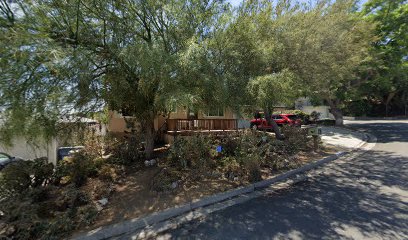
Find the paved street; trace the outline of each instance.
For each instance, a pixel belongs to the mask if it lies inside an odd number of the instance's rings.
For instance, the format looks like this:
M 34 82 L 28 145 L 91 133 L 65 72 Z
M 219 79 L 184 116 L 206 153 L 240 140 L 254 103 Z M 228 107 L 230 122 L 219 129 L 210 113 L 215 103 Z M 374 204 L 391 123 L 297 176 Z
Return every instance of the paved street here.
M 297 184 L 290 189 L 261 197 L 211 214 L 203 220 L 191 222 L 178 229 L 161 234 L 158 239 L 408 239 L 408 121 L 349 121 L 348 125 L 376 135 L 379 143 L 371 150 L 352 161 L 337 161 L 324 167 L 324 173 Z

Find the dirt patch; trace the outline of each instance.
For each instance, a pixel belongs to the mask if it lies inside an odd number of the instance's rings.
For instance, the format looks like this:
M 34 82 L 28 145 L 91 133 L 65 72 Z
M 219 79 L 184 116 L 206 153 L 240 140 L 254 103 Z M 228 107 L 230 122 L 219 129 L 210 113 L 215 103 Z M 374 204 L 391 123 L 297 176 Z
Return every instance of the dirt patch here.
M 147 168 L 133 168 L 127 170 L 126 177 L 111 186 L 113 191 L 110 195 L 109 202 L 100 213 L 94 225 L 83 230 L 88 230 L 130 219 L 143 217 L 158 211 L 161 211 L 178 205 L 182 205 L 192 201 L 198 199 L 248 184 L 248 182 L 236 181 L 232 181 L 220 178 L 212 178 L 202 179 L 198 181 L 181 181 L 179 185 L 173 190 L 159 193 L 152 190 L 152 180 L 163 168 L 162 163 L 158 166 Z M 303 165 L 343 150 L 335 146 L 326 145 L 322 147 L 316 152 L 300 152 L 295 156 Z M 275 176 L 286 171 L 272 171 L 266 168 L 261 169 L 263 179 Z

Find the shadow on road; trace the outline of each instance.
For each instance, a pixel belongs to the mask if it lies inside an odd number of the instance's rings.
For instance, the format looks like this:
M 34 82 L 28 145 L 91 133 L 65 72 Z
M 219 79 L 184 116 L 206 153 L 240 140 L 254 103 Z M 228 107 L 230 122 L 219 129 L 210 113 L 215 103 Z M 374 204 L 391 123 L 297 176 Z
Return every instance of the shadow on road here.
M 194 239 L 340 239 L 408 239 L 408 158 L 383 151 L 370 151 L 359 157 L 357 161 L 345 161 L 327 165 L 323 174 L 318 175 L 283 192 L 278 192 L 231 207 L 223 211 L 214 213 L 202 222 L 194 221 L 172 232 L 165 233 L 161 238 Z M 408 141 L 404 136 L 398 141 Z M 382 133 L 387 134 L 386 128 Z
M 367 131 L 368 128 L 378 138 L 377 143 L 404 142 L 408 142 L 408 122 L 394 122 L 391 124 L 388 122 L 383 122 L 375 121 L 371 122 L 368 121 L 359 123 L 354 122 L 347 125 L 350 126 L 360 131 Z M 398 132 L 395 130 L 398 129 Z

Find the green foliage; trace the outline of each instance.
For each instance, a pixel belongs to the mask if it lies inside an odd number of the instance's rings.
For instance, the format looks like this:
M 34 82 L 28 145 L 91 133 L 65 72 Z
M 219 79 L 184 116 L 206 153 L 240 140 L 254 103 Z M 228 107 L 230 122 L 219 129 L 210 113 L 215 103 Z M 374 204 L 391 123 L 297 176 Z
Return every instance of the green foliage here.
M 119 171 L 118 167 L 113 164 L 103 164 L 105 165 L 101 166 L 99 171 L 98 172 L 98 177 L 103 180 L 111 181 L 115 181 L 118 179 L 119 175 Z
M 142 123 L 142 129 L 146 139 L 146 157 L 150 157 L 154 137 L 153 120 L 160 112 L 167 112 L 171 101 L 179 105 L 208 105 L 211 101 L 221 103 L 228 98 L 226 90 L 235 89 L 241 85 L 234 84 L 232 75 L 226 78 L 218 70 L 226 68 L 213 69 L 217 64 L 221 47 L 209 40 L 229 22 L 219 23 L 222 14 L 230 11 L 223 1 L 199 1 L 193 0 L 167 1 L 110 1 L 106 0 L 96 1 L 62 2 L 58 0 L 45 1 L 20 2 L 12 7 L 10 13 L 12 18 L 0 11 L 1 68 L 0 72 L 2 76 L 0 83 L 2 91 L 0 102 L 6 124 L 2 124 L 2 140 L 9 140 L 16 135 L 28 135 L 35 138 L 52 137 L 59 131 L 58 122 L 60 116 L 67 115 L 73 111 L 87 116 L 91 112 L 99 112 L 103 106 L 135 118 Z
M 330 126 L 334 126 L 335 124 L 335 120 L 329 119 L 320 119 L 322 120 L 318 120 L 317 123 L 317 124 L 321 125 Z
M 1 197 L 12 196 L 10 195 L 21 193 L 30 187 L 31 183 L 30 168 L 30 164 L 24 161 L 21 161 L 11 164 L 10 164 L 3 169 L 0 175 L 0 184 L 1 192 L 0 190 Z
M 36 187 L 48 184 L 51 180 L 52 180 L 54 171 L 54 167 L 52 163 L 48 163 L 48 159 L 46 158 L 37 158 L 39 159 L 35 159 L 31 162 L 30 163 L 31 167 L 32 187 Z
M 313 121 L 312 118 L 313 118 L 312 116 L 313 112 L 310 114 L 308 114 L 300 110 L 295 109 L 297 110 L 292 110 L 284 111 L 284 113 L 293 114 L 297 115 L 302 121 L 302 124 L 307 124 L 311 121 Z
M 321 114 L 319 112 L 313 111 L 310 115 L 310 120 L 313 122 L 315 122 L 319 120 Z
M 373 115 L 404 114 L 405 109 L 408 104 L 408 66 L 407 62 L 408 48 L 408 27 L 406 23 L 408 14 L 408 5 L 406 0 L 369 0 L 364 5 L 363 9 L 360 14 L 362 18 L 371 23 L 375 24 L 375 32 L 377 36 L 370 49 L 371 59 L 361 66 L 358 70 L 359 80 L 354 91 L 350 91 L 347 96 L 350 100 L 345 108 L 353 115 Z M 376 111 L 378 103 L 384 104 L 380 112 Z M 367 103 L 367 107 L 361 105 Z
M 140 137 L 136 135 L 132 135 L 132 136 L 128 138 L 118 139 L 114 139 L 107 141 L 105 145 L 107 145 L 105 149 L 107 154 L 111 154 L 108 160 L 110 163 L 126 165 L 135 164 L 141 164 L 145 158 L 145 155 L 142 150 L 143 146 L 142 142 L 140 141 Z
M 18 161 L 8 165 L 1 171 L 0 178 L 0 197 L 7 197 L 24 193 L 27 189 L 42 186 L 48 184 L 52 180 L 54 167 L 51 163 L 48 163 L 46 158 L 40 158 L 30 161 Z
M 197 174 L 202 174 L 209 170 L 213 165 L 211 158 L 211 150 L 215 150 L 215 146 L 211 144 L 211 138 L 207 136 L 199 135 L 195 135 L 188 138 L 188 140 L 181 137 L 177 138 L 171 148 L 168 157 L 171 163 L 175 166 L 181 169 L 191 168 L 190 169 L 201 171 Z
M 1 209 L 4 213 L 3 220 L 6 222 L 7 226 L 16 229 L 8 237 L 15 239 L 60 239 L 65 237 L 73 230 L 83 226 L 87 226 L 92 223 L 97 215 L 97 210 L 90 202 L 89 198 L 86 193 L 74 188 L 69 188 L 60 192 L 59 188 L 39 187 L 29 189 L 26 195 L 16 196 L 1 200 Z M 57 193 L 57 199 L 48 196 L 55 196 Z
M 70 157 L 66 157 L 58 163 L 56 170 L 56 176 L 58 180 L 64 177 L 68 177 L 70 182 L 71 182 L 78 187 L 83 185 L 91 174 L 95 173 L 96 169 L 94 167 L 93 160 L 87 155 L 85 151 L 78 151 L 74 155 Z
M 283 131 L 286 137 L 284 141 L 280 141 L 264 133 L 251 130 L 247 130 L 240 132 L 226 134 L 225 136 L 208 136 L 178 137 L 170 149 L 168 157 L 170 163 L 176 168 L 190 171 L 194 179 L 198 179 L 202 176 L 209 176 L 210 172 L 216 170 L 222 172 L 227 179 L 232 180 L 246 178 L 250 181 L 259 181 L 261 178 L 260 166 L 269 167 L 274 170 L 288 169 L 296 167 L 300 164 L 293 156 L 300 151 L 309 151 L 311 148 L 311 142 L 312 138 L 307 134 L 307 130 L 295 127 L 283 127 Z M 217 146 L 223 146 L 221 153 L 215 151 Z
M 272 108 L 280 103 L 288 103 L 293 101 L 296 97 L 295 91 L 292 90 L 293 84 L 295 79 L 295 75 L 288 70 L 285 69 L 280 72 L 267 75 L 260 76 L 256 78 L 249 82 L 248 89 L 249 92 L 254 99 L 256 106 L 263 108 Z

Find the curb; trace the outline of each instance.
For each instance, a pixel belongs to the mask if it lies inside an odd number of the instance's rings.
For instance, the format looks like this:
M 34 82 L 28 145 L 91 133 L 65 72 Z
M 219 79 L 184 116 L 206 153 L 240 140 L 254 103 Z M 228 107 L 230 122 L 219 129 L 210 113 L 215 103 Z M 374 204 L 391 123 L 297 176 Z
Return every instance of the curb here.
M 98 228 L 78 236 L 69 238 L 73 240 L 98 240 L 116 237 L 133 232 L 141 231 L 142 239 L 146 234 L 142 229 L 154 227 L 156 233 L 165 231 L 184 222 L 206 215 L 198 210 L 205 211 L 204 207 L 209 206 L 207 213 L 223 209 L 230 206 L 244 202 L 260 195 L 257 191 L 268 187 L 276 183 L 281 182 L 301 173 L 303 173 L 319 167 L 351 153 L 359 150 L 369 143 L 370 139 L 376 141 L 376 137 L 362 132 L 363 136 L 363 142 L 358 145 L 352 150 L 348 152 L 339 152 L 337 153 L 281 174 L 272 178 L 260 181 L 247 186 L 234 189 L 203 198 L 183 205 L 174 207 L 163 211 L 154 213 L 146 217 L 133 219 L 112 225 L 104 226 Z M 194 216 L 188 217 L 180 216 L 189 212 Z M 174 218 L 178 217 L 176 222 Z M 367 151 L 363 149 L 363 153 Z M 357 154 L 355 157 L 361 154 Z
M 346 120 L 408 120 L 408 117 L 403 116 L 397 117 L 354 117 L 344 116 L 343 119 Z

